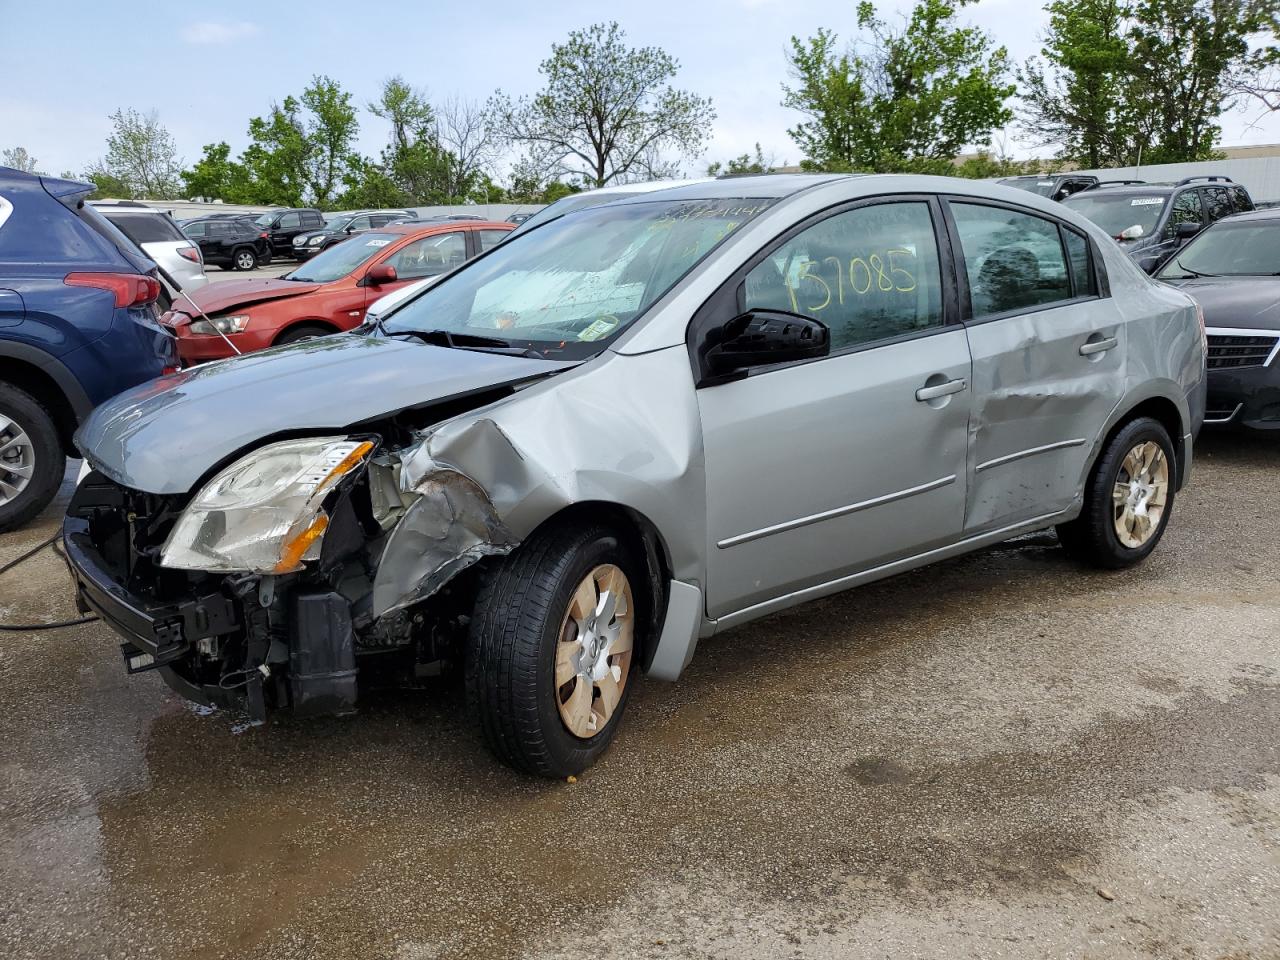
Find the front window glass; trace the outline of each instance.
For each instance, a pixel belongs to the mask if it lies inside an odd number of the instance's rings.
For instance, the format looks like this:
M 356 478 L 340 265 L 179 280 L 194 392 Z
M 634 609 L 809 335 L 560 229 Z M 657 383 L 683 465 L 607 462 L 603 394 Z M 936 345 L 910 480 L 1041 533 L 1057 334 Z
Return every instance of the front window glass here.
M 533 235 L 516 237 L 492 250 L 487 256 L 433 286 L 389 316 L 383 328 L 390 334 L 437 331 L 493 338 L 558 359 L 584 358 L 600 352 L 604 342 L 624 331 L 707 253 L 771 202 L 759 198 L 626 203 L 584 210 L 548 223 Z
M 974 319 L 1070 300 L 1072 293 L 1057 223 L 1036 216 L 989 206 L 953 203 L 951 207 L 960 239 L 970 290 Z
M 1136 227 L 1140 229 L 1136 236 L 1130 236 L 1125 239 L 1138 239 L 1150 236 L 1157 227 L 1167 199 L 1162 195 L 1136 195 L 1129 193 L 1108 196 L 1105 192 L 1086 191 L 1063 200 L 1067 206 L 1091 220 L 1114 238 L 1119 238 L 1121 233 Z
M 1174 238 L 1179 223 L 1193 223 L 1199 226 L 1202 222 L 1202 206 L 1199 193 L 1195 189 L 1183 193 L 1174 201 L 1164 233 L 1165 239 Z
M 322 283 L 332 282 L 351 273 L 358 267 L 378 254 L 383 248 L 400 239 L 399 234 L 367 233 L 330 247 L 282 278 L 284 279 Z
M 828 326 L 833 350 L 919 331 L 942 324 L 940 270 L 934 230 L 928 204 L 921 202 L 901 202 L 861 208 L 832 216 L 787 241 L 746 275 L 743 309 L 768 309 L 798 313 L 820 320 Z
M 301 216 L 297 213 L 287 213 L 281 217 L 280 226 L 283 229 L 292 229 L 301 226 Z
M 413 279 L 443 274 L 466 260 L 464 235 L 460 232 L 428 236 L 411 242 L 392 255 L 387 262 L 396 269 L 398 279 Z
M 193 222 L 186 225 L 183 229 L 185 234 L 189 237 L 202 237 L 206 235 L 207 222 Z
M 1160 279 L 1185 279 L 1197 276 L 1280 276 L 1280 223 L 1264 221 L 1220 222 L 1206 230 L 1180 250 L 1158 273 Z

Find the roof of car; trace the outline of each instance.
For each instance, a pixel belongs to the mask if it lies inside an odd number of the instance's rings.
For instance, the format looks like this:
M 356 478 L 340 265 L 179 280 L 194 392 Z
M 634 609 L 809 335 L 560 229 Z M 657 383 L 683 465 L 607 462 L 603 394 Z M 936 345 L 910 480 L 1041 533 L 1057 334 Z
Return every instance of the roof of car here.
M 1128 184 L 1111 186 L 1104 182 L 1090 189 L 1080 191 L 1067 198 L 1062 202 L 1068 202 L 1080 198 L 1092 198 L 1101 196 L 1116 197 L 1159 194 L 1163 195 L 1171 193 L 1178 189 L 1178 185 L 1167 183 Z
M 736 176 L 696 182 L 688 185 L 675 184 L 669 188 L 661 190 L 664 200 L 697 200 L 746 197 L 775 199 L 792 195 L 815 186 L 852 176 L 848 174 L 765 174 L 759 175 Z M 615 203 L 642 202 L 650 198 L 646 193 L 633 197 L 620 196 Z
M 376 228 L 369 232 L 401 234 L 401 235 L 422 233 L 447 232 L 461 228 L 493 228 L 505 230 L 511 229 L 514 225 L 504 221 L 468 220 L 464 221 L 439 221 L 428 224 L 391 224 Z
M 1219 222 L 1261 221 L 1270 220 L 1280 220 L 1280 207 L 1267 207 L 1233 214 L 1222 218 Z

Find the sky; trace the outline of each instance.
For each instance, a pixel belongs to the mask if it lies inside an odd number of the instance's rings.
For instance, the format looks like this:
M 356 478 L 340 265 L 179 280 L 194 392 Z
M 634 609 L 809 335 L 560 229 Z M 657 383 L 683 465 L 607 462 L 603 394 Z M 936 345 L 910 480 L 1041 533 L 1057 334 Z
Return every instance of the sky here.
M 780 105 L 789 37 L 808 37 L 824 26 L 847 38 L 854 30 L 856 0 L 666 0 L 530 3 L 526 0 L 383 2 L 367 4 L 321 0 L 243 4 L 68 0 L 49 6 L 24 0 L 0 0 L 0 25 L 5 36 L 5 82 L 0 85 L 0 148 L 24 146 L 45 172 L 81 171 L 104 153 L 110 113 L 120 107 L 156 112 L 175 139 L 182 160 L 195 162 L 204 144 L 226 139 L 236 153 L 246 145 L 248 118 L 267 114 L 271 103 L 301 92 L 315 73 L 335 78 L 362 106 L 376 96 L 383 80 L 398 73 L 439 100 L 453 94 L 484 101 L 497 87 L 516 96 L 539 88 L 538 65 L 572 29 L 616 18 L 632 46 L 659 45 L 681 62 L 675 85 L 712 98 L 718 117 L 705 155 L 682 163 L 686 174 L 701 175 L 707 163 L 752 151 L 756 142 L 778 164 L 802 159 L 786 132 L 800 117 Z M 1047 18 L 1033 0 L 980 0 L 961 15 L 988 30 L 1018 63 L 1037 52 Z M 1280 117 L 1252 106 L 1224 117 L 1223 145 L 1280 142 Z M 376 156 L 386 140 L 387 125 L 364 110 L 361 114 L 360 152 Z M 1014 156 L 1043 155 L 1011 130 L 999 138 Z M 912 0 L 881 0 L 880 8 L 889 18 L 910 8 Z

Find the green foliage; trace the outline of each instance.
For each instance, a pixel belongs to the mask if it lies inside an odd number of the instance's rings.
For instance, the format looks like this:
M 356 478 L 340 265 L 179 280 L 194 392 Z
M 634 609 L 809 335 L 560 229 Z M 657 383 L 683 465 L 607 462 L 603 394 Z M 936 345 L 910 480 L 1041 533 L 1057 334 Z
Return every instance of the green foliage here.
M 336 82 L 326 76 L 316 76 L 298 99 L 288 95 L 281 104 L 273 104 L 269 116 L 252 118 L 249 123 L 250 146 L 242 153 L 241 162 L 247 171 L 256 203 L 292 205 L 309 204 L 327 206 L 333 201 L 342 185 L 348 182 L 360 160 L 352 148 L 360 127 L 349 93 L 344 92 Z
M 1024 103 L 1024 123 L 1044 145 L 1057 146 L 1060 158 L 1089 167 L 1118 166 L 1137 162 L 1140 151 L 1142 163 L 1180 162 L 1215 159 L 1220 117 L 1264 68 L 1267 48 L 1274 50 L 1275 4 L 1216 0 L 1055 0 L 1046 7 L 1051 16 L 1042 52 L 1046 66 L 1033 57 L 1020 72 Z M 1250 36 L 1271 37 L 1272 47 L 1262 45 L 1250 53 Z
M 189 169 L 181 173 L 185 193 L 188 198 L 203 198 L 207 200 L 221 200 L 228 203 L 242 203 L 247 204 L 256 202 L 256 192 L 248 171 L 244 165 L 230 159 L 230 146 L 225 142 L 205 145 L 201 158 Z
M 553 45 L 551 56 L 539 66 L 545 85 L 534 97 L 515 100 L 499 92 L 490 104 L 497 128 L 508 141 L 522 145 L 543 169 L 540 179 L 581 178 L 598 187 L 667 169 L 662 157 L 665 150 L 695 156 L 706 142 L 715 113 L 709 100 L 670 86 L 680 64 L 660 47 L 629 48 L 625 43 L 625 33 L 615 21 L 571 32 L 566 43 Z
M 89 199 L 136 199 L 140 196 L 135 193 L 132 186 L 112 174 L 101 169 L 92 169 L 79 176 L 70 179 L 86 180 L 93 183 L 96 189 Z
M 812 168 L 871 171 L 951 172 L 951 162 L 966 144 L 984 145 L 1013 115 L 1004 104 L 1016 89 L 1007 81 L 1010 71 L 1008 54 L 983 31 L 958 23 L 958 9 L 970 0 L 919 0 L 905 25 L 895 30 L 879 18 L 872 2 L 861 2 L 857 9 L 858 41 L 842 49 L 834 32 L 824 29 L 805 41 L 792 37 L 788 61 L 797 85 L 784 88 L 784 105 L 799 110 L 808 118 L 787 132 L 805 153 L 804 166 Z
M 761 146 L 757 141 L 754 156 L 746 152 L 722 165 L 718 160 L 709 164 L 706 171 L 707 175 L 713 177 L 723 175 L 762 174 L 770 172 L 775 166 L 771 158 L 765 158 Z
M 990 179 L 1042 173 L 1048 170 L 1050 165 L 1039 159 L 1017 160 L 1004 155 L 994 155 L 986 151 L 980 151 L 974 155 L 965 158 L 954 166 L 950 173 L 956 176 L 973 179 Z
M 10 167 L 24 172 L 37 173 L 37 160 L 29 154 L 25 148 L 18 146 L 0 151 L 0 166 Z
M 107 154 L 85 173 L 98 186 L 100 193 L 120 198 L 138 198 L 164 200 L 179 198 L 181 185 L 180 176 L 181 166 L 173 139 L 154 112 L 144 115 L 133 109 L 115 111 L 111 116 L 112 132 L 107 139 Z

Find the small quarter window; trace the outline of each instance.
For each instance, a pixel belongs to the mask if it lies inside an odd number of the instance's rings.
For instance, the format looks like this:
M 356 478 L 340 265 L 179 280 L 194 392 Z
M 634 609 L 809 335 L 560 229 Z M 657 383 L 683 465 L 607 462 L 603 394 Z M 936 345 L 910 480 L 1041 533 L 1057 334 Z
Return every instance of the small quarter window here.
M 1256 208 L 1245 188 L 1239 185 L 1230 187 L 1230 192 L 1236 211 L 1239 212 L 1251 211 Z
M 1088 241 L 1085 237 L 1071 229 L 1063 228 L 1063 235 L 1070 263 L 1073 285 L 1073 292 L 1076 297 L 1097 296 L 1097 289 L 1091 266 Z
M 862 207 L 829 217 L 789 239 L 749 272 L 745 280 L 744 309 L 772 309 L 802 314 L 820 320 L 828 326 L 833 350 L 929 329 L 942 324 L 940 270 L 935 235 L 928 203 L 915 201 Z
M 953 202 L 950 206 L 960 240 L 969 284 L 973 319 L 1045 306 L 1073 298 L 1058 224 L 1037 216 L 992 206 Z

